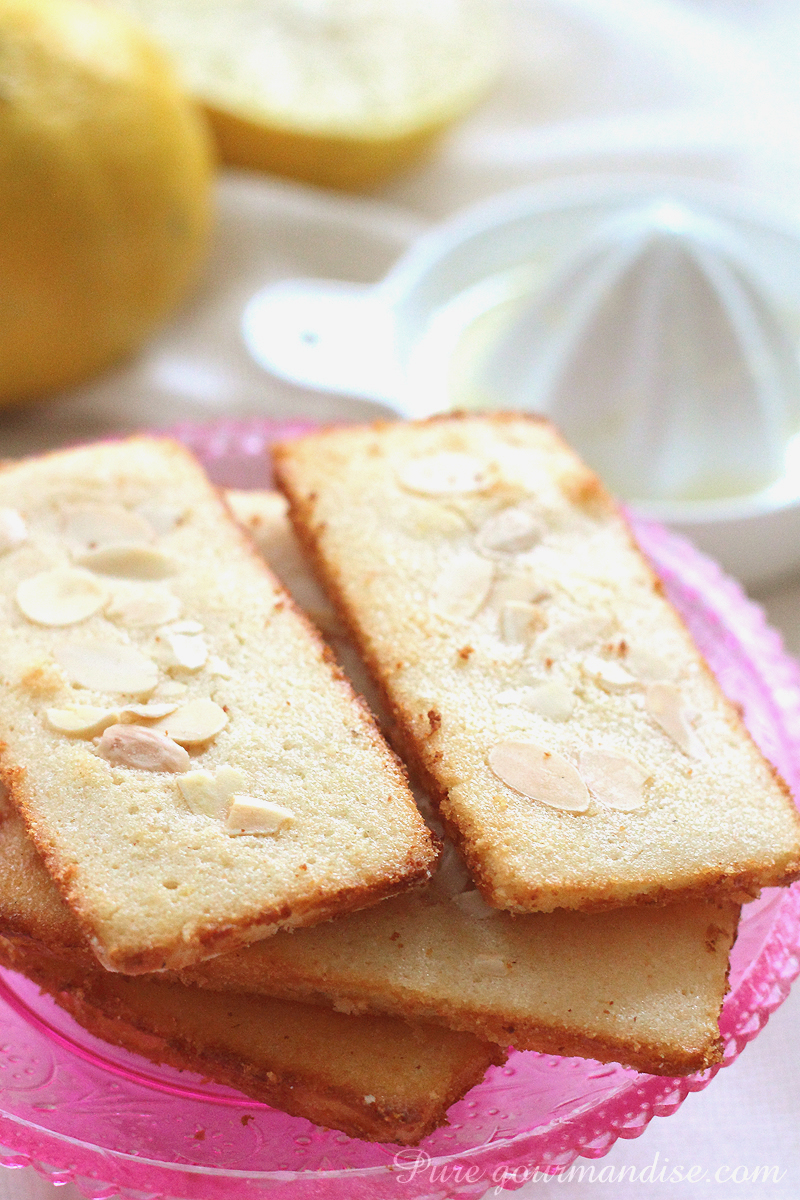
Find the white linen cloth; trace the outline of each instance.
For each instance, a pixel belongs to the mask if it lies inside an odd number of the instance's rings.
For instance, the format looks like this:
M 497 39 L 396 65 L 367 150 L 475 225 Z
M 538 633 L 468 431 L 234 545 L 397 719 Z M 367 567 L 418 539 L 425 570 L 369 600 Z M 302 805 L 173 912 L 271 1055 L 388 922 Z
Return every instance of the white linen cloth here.
M 375 411 L 368 403 L 312 394 L 268 377 L 249 361 L 238 334 L 242 305 L 257 288 L 274 279 L 306 274 L 376 281 L 419 230 L 474 200 L 522 183 L 591 171 L 646 171 L 736 182 L 796 208 L 800 199 L 800 84 L 797 77 L 800 22 L 793 0 L 512 0 L 511 57 L 502 83 L 479 111 L 450 136 L 434 159 L 367 199 L 343 198 L 264 178 L 228 176 L 221 185 L 221 218 L 215 253 L 203 285 L 177 318 L 140 356 L 98 381 L 31 408 L 0 414 L 0 455 L 20 454 L 118 431 L 221 415 L 307 416 L 326 420 Z M 530 1181 L 514 1194 L 524 1200 L 552 1193 L 567 1200 L 643 1195 L 658 1200 L 732 1200 L 794 1200 L 800 1193 L 800 988 L 738 1061 L 668 1119 L 655 1119 L 639 1140 L 617 1142 L 607 1157 L 584 1165 L 583 1181 Z M 800 653 L 800 576 L 759 596 L 793 652 Z M 72 1184 L 57 1189 L 30 1170 L 0 1171 L 0 1200 L 79 1200 Z M 672 1168 L 682 1168 L 683 1182 L 669 1182 Z

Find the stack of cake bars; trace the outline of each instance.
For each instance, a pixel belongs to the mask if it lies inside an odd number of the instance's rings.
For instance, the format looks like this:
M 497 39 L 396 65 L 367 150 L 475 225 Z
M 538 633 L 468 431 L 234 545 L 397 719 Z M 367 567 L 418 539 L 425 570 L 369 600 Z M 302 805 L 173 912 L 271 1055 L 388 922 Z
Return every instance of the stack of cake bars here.
M 0 473 L 0 700 L 4 793 L 0 802 L 0 960 L 30 977 L 93 1034 L 156 1060 L 198 1072 L 292 1113 L 365 1139 L 414 1144 L 445 1120 L 446 1109 L 514 1048 L 618 1062 L 652 1074 L 679 1075 L 706 1068 L 721 1059 L 718 1022 L 741 901 L 800 876 L 800 825 L 790 797 L 714 681 L 602 486 L 544 422 L 518 416 L 462 416 L 323 432 L 277 448 L 277 475 L 284 493 L 216 493 L 184 449 L 153 438 L 79 449 L 7 466 Z

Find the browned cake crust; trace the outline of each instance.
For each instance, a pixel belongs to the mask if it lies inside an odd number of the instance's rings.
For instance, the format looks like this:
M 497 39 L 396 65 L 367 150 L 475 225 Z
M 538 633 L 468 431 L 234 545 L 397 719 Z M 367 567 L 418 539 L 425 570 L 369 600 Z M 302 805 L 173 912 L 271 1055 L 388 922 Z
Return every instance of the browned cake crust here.
M 349 629 L 392 715 L 394 743 L 434 801 L 488 904 L 520 913 L 572 907 L 588 911 L 727 895 L 735 901 L 800 877 L 800 820 L 785 785 L 754 745 L 733 705 L 726 701 L 603 487 L 544 421 L 515 414 L 481 417 L 458 414 L 416 423 L 387 423 L 322 432 L 275 448 L 277 480 L 288 497 L 294 527 Z M 443 455 L 467 464 L 468 486 L 444 495 L 416 478 Z M 608 775 L 622 759 L 644 802 L 623 811 L 609 803 Z M 524 744 L 526 780 L 536 754 L 536 779 L 517 788 L 497 764 L 497 752 Z M 521 550 L 485 549 L 508 515 L 517 520 L 503 535 L 536 530 Z M 547 758 L 559 763 L 550 800 L 540 800 Z M 589 782 L 577 770 L 586 751 L 603 758 Z M 513 584 L 511 608 L 517 632 L 507 636 L 508 584 Z M 465 585 L 478 590 L 473 612 L 463 606 Z M 563 711 L 553 716 L 554 694 Z M 520 602 L 519 580 L 529 588 Z M 530 625 L 519 634 L 521 614 Z M 577 795 L 584 809 L 570 809 Z
M 426 879 L 436 856 L 435 843 L 418 813 L 400 765 L 313 628 L 281 588 L 191 456 L 175 443 L 145 438 L 43 456 L 0 470 L 0 504 L 13 542 L 0 557 L 0 727 L 0 773 L 51 875 L 107 968 L 132 973 L 178 967 L 267 936 L 280 927 L 312 923 L 373 903 Z M 197 811 L 179 788 L 183 777 L 197 771 L 232 771 L 237 779 L 219 812 Z M 226 804 L 239 794 L 268 807 L 277 827 L 262 835 L 226 828 Z M 129 739 L 148 735 L 157 742 L 158 765 L 147 770 L 114 745 L 92 744 L 107 724 Z M 72 735 L 53 724 L 76 707 L 100 714 L 100 726 Z M 181 717 L 199 703 L 221 728 L 179 731 Z M 73 613 L 75 590 L 92 601 L 85 612 Z M 164 615 L 143 619 L 141 609 L 156 599 Z M 149 718 L 149 702 L 168 708 L 173 715 Z M 118 528 L 134 545 L 113 541 Z M 178 514 L 165 527 L 163 513 Z
M 0 936 L 0 963 L 25 974 L 46 991 L 90 1033 L 151 1060 L 198 1073 L 291 1114 L 366 1140 L 413 1145 L 446 1121 L 447 1109 L 483 1078 L 488 1066 L 506 1061 L 503 1050 L 469 1035 L 384 1017 L 349 1016 L 303 1004 L 234 993 L 214 993 L 155 978 L 126 978 L 50 956 L 23 940 Z
M 723 1046 L 718 1027 L 719 1012 L 728 986 L 729 957 L 738 924 L 738 905 L 701 902 L 599 914 L 552 913 L 516 919 L 499 915 L 493 930 L 470 929 L 446 912 L 437 912 L 423 896 L 389 902 L 378 914 L 355 914 L 339 923 L 338 942 L 321 929 L 300 931 L 210 961 L 180 974 L 185 980 L 206 988 L 238 989 L 326 1004 L 348 1013 L 380 1012 L 440 1024 L 520 1049 L 620 1063 L 654 1075 L 681 1076 L 722 1062 Z
M 720 1062 L 721 1048 L 717 1021 L 726 985 L 729 953 L 737 925 L 737 906 L 723 903 L 643 908 L 596 915 L 564 912 L 516 917 L 483 908 L 476 892 L 462 892 L 463 881 L 444 872 L 424 890 L 330 924 L 285 934 L 209 961 L 182 976 L 186 982 L 210 989 L 291 998 L 354 1013 L 387 1013 L 414 1021 L 431 1021 L 506 1046 L 622 1062 L 653 1074 L 682 1075 Z M 51 883 L 16 814 L 0 803 L 0 929 L 20 952 L 26 949 L 35 961 L 44 955 L 51 973 L 57 959 L 66 973 L 92 971 L 96 963 L 77 923 Z

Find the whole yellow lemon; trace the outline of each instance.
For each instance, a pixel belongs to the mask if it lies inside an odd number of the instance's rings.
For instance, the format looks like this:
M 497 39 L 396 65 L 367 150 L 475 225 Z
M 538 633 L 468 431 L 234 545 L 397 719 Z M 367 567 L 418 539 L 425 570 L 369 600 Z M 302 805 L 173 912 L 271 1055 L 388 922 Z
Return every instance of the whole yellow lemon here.
M 0 0 L 0 404 L 12 403 L 82 380 L 136 347 L 183 294 L 201 262 L 210 226 L 213 164 L 206 125 L 177 82 L 161 51 L 127 17 L 86 0 Z

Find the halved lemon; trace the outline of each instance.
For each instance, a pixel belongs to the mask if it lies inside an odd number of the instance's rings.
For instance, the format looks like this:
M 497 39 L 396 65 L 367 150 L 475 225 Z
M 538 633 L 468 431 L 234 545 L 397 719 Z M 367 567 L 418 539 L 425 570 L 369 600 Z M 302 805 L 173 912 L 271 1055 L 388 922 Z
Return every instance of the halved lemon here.
M 356 189 L 376 182 L 422 154 L 442 131 L 481 96 L 497 72 L 502 42 L 502 0 L 110 0 L 139 19 L 172 54 L 187 88 L 207 108 L 223 159 L 229 163 L 273 171 L 323 185 Z

